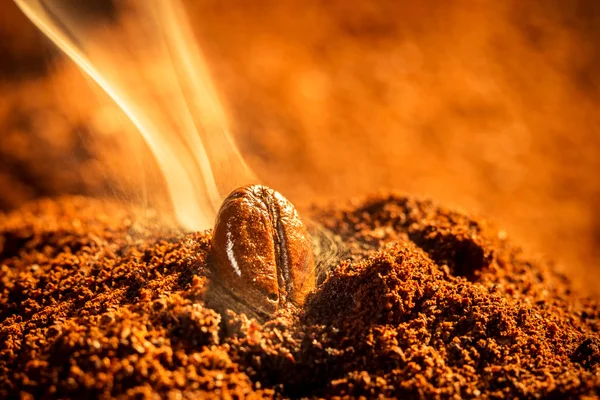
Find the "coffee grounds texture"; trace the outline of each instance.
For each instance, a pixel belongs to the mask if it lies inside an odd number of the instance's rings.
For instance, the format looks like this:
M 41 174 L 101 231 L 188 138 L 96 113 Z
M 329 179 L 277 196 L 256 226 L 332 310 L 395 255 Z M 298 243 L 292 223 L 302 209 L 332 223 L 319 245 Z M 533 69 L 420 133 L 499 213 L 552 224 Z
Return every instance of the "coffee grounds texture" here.
M 182 233 L 175 225 L 148 211 L 142 213 L 119 204 L 75 196 L 37 201 L 0 216 L 0 398 L 279 398 L 351 396 L 421 398 L 598 397 L 600 393 L 600 321 L 597 301 L 573 294 L 569 280 L 548 264 L 532 260 L 491 224 L 439 206 L 432 202 L 399 195 L 382 194 L 329 207 L 316 207 L 306 214 L 339 235 L 349 252 L 327 271 L 302 308 L 287 307 L 263 323 L 230 311 L 219 314 L 204 302 L 212 279 L 207 262 L 212 232 Z

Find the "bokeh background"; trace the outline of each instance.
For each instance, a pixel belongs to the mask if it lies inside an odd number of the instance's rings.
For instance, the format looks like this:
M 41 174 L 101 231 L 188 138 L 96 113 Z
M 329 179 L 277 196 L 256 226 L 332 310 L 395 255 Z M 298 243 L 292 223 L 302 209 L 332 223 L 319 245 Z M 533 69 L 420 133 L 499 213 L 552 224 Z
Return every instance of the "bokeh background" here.
M 450 2 L 433 0 L 419 2 L 385 0 L 376 2 L 337 0 L 325 2 L 286 1 L 203 0 L 191 2 L 187 7 L 196 34 L 228 113 L 239 149 L 259 178 L 302 206 L 321 201 L 336 201 L 381 190 L 397 190 L 433 199 L 442 204 L 492 219 L 531 255 L 549 258 L 572 276 L 583 291 L 600 294 L 600 206 L 600 2 L 593 0 L 563 0 Z M 0 3 L 0 209 L 6 211 L 37 197 L 76 193 L 141 202 L 161 192 L 157 169 L 149 152 L 118 109 L 24 17 L 13 3 Z

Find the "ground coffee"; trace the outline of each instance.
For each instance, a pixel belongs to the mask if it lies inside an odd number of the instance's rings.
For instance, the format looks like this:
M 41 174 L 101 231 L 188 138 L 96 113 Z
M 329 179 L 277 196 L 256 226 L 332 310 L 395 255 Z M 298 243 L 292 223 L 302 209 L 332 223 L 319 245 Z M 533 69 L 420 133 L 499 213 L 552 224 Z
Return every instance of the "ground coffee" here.
M 556 397 L 600 394 L 600 323 L 598 303 L 572 294 L 569 281 L 547 264 L 531 261 L 499 231 L 485 221 L 473 219 L 429 202 L 396 195 L 380 195 L 347 204 L 315 208 L 307 215 L 339 234 L 350 252 L 329 271 L 321 271 L 319 283 L 300 310 L 291 304 L 263 324 L 231 311 L 222 315 L 205 306 L 204 298 L 212 277 L 206 262 L 212 232 L 184 234 L 167 221 L 147 212 L 143 217 L 120 204 L 78 197 L 36 201 L 0 217 L 0 397 L 169 397 L 173 398 L 224 397 L 312 397 L 342 395 L 421 397 Z

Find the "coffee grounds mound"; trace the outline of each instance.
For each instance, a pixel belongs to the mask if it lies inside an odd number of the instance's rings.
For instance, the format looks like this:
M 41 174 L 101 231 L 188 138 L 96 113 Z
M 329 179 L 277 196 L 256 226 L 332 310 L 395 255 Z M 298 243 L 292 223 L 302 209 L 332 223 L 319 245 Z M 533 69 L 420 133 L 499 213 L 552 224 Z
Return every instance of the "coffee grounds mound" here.
M 600 396 L 600 323 L 598 303 L 573 293 L 568 279 L 546 264 L 530 260 L 492 225 L 430 203 L 397 195 L 381 195 L 329 208 L 314 208 L 308 215 L 340 236 L 348 250 L 343 259 L 326 273 L 301 310 L 291 306 L 264 323 L 230 311 L 221 315 L 204 303 L 212 275 L 207 261 L 211 232 L 182 234 L 174 224 L 148 212 L 141 214 L 122 205 L 77 196 L 35 202 L 0 217 L 0 397 L 42 398 L 125 397 L 148 398 L 377 396 L 467 398 Z

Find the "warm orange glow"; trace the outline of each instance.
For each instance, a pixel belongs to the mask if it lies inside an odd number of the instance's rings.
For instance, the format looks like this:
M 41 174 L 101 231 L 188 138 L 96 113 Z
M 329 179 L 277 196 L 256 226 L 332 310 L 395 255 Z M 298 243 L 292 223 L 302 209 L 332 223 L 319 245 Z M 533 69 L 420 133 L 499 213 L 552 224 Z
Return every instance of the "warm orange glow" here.
M 211 226 L 222 198 L 235 187 L 257 181 L 240 156 L 230 136 L 227 118 L 210 78 L 209 73 L 186 20 L 182 6 L 178 0 L 149 2 L 139 1 L 128 4 L 134 9 L 123 13 L 115 23 L 89 26 L 79 17 L 77 8 L 55 3 L 48 4 L 42 0 L 17 0 L 19 5 L 29 18 L 111 96 L 133 122 L 144 137 L 156 158 L 166 179 L 177 217 L 183 226 L 191 230 L 205 229 Z

